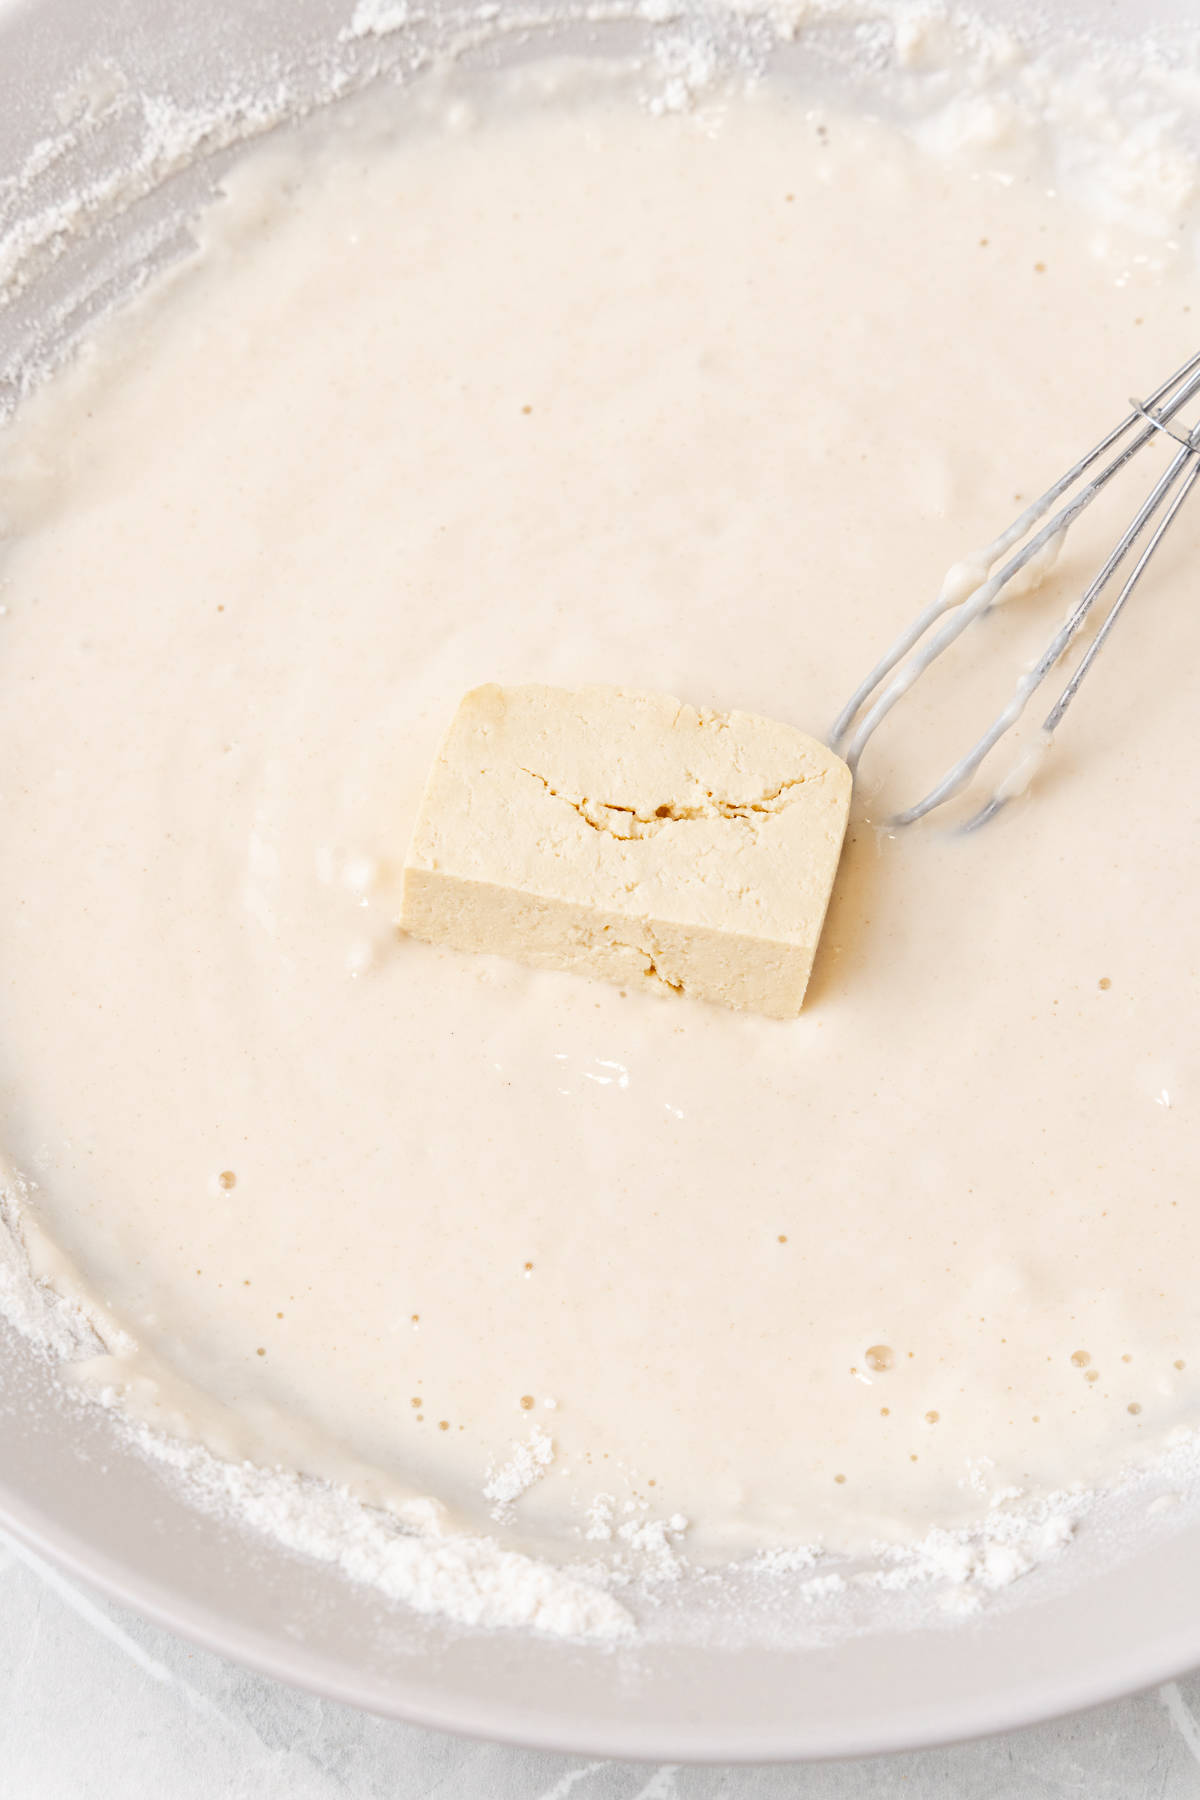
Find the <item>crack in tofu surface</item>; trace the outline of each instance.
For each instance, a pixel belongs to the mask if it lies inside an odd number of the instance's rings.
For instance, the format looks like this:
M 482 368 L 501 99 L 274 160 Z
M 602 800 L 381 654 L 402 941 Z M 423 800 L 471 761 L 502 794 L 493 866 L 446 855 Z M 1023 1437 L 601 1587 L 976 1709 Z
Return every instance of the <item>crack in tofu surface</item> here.
M 674 824 L 698 820 L 726 819 L 741 820 L 754 826 L 759 818 L 780 813 L 791 803 L 792 791 L 806 784 L 810 778 L 802 775 L 781 783 L 774 789 L 750 801 L 738 802 L 722 800 L 710 789 L 704 789 L 704 802 L 686 805 L 670 802 L 660 803 L 651 814 L 639 813 L 634 807 L 565 794 L 551 784 L 548 778 L 531 769 L 522 769 L 523 773 L 541 785 L 549 796 L 563 801 L 591 828 L 625 841 L 650 837 Z

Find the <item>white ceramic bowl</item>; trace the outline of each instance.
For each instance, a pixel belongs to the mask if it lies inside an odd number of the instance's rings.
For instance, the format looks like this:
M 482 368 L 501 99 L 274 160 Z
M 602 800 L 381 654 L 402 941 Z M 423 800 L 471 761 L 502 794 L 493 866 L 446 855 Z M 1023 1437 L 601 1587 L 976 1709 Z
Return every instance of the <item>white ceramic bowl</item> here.
M 956 1627 L 897 1632 L 883 1607 L 866 1633 L 823 1648 L 789 1649 L 763 1641 L 725 1650 L 684 1642 L 613 1651 L 567 1645 L 527 1635 L 470 1633 L 384 1603 L 372 1593 L 189 1507 L 164 1473 L 121 1445 L 106 1414 L 63 1397 L 49 1365 L 0 1325 L 0 1520 L 28 1544 L 164 1625 L 267 1673 L 322 1694 L 441 1728 L 612 1757 L 720 1761 L 831 1757 L 934 1743 L 1035 1720 L 1161 1680 L 1200 1660 L 1200 1524 L 1161 1525 L 1153 1543 L 1126 1522 L 1124 1552 L 1110 1530 L 1089 1529 L 1051 1576 L 1030 1578 L 1002 1605 Z M 268 85 L 285 62 L 296 90 L 315 97 L 354 0 L 275 0 L 265 5 L 197 7 L 189 0 L 0 0 L 0 178 L 19 167 L 56 116 L 51 102 L 74 85 L 80 109 L 119 79 L 183 105 L 211 104 L 234 85 L 251 93 Z M 0 317 L 0 394 L 13 391 L 34 352 L 69 333 L 124 286 L 139 265 L 179 250 L 179 217 L 210 187 L 221 153 L 174 170 L 168 146 L 146 157 L 143 186 L 73 246 L 49 243 L 28 289 Z M 44 206 L 98 169 L 113 169 L 138 146 L 102 122 L 73 154 L 58 161 L 26 205 Z M 338 52 L 358 74 L 405 57 L 413 37 L 364 34 Z M 621 22 L 568 32 L 572 48 L 629 48 L 648 27 Z M 1185 19 L 1190 0 L 1141 6 L 1130 30 Z M 544 38 L 530 33 L 507 36 L 505 54 L 535 54 Z

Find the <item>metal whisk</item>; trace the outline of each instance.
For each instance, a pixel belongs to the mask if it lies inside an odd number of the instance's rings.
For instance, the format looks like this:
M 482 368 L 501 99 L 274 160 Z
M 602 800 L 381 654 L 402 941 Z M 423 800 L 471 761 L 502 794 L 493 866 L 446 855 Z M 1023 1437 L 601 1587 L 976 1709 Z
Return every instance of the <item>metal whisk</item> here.
M 1171 425 L 1176 414 L 1200 388 L 1200 352 L 1143 401 L 1131 401 L 1131 413 L 974 558 L 950 571 L 937 598 L 905 629 L 851 697 L 834 725 L 829 743 L 855 771 L 866 744 L 896 704 L 949 645 L 996 604 L 1003 591 L 1041 552 L 1053 556 L 1067 530 L 1094 498 L 1151 439 L 1162 433 L 1176 441 L 1179 448 L 1118 542 L 1037 661 L 1021 676 L 1011 699 L 974 744 L 924 797 L 889 821 L 899 827 L 919 820 L 963 790 L 998 741 L 1016 724 L 1030 700 L 1061 659 L 1130 553 L 1141 543 L 1140 551 L 1104 618 L 1045 719 L 1034 755 L 1043 752 L 1200 472 L 1200 423 L 1189 431 Z M 972 830 L 992 818 L 1026 783 L 1022 765 L 963 826 Z M 1089 473 L 1110 451 L 1115 453 L 1096 473 Z

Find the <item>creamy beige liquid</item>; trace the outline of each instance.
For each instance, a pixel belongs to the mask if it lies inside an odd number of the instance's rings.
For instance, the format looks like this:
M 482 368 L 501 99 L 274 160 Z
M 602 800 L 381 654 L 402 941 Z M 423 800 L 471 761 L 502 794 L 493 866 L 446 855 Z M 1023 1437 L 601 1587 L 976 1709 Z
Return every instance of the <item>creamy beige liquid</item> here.
M 1035 179 L 926 157 L 888 130 L 764 94 L 691 117 L 654 118 L 616 99 L 497 110 L 393 139 L 376 124 L 248 159 L 206 226 L 203 254 L 106 329 L 0 442 L 5 539 L 0 649 L 0 1145 L 30 1183 L 25 1230 L 38 1268 L 121 1324 L 131 1339 L 89 1373 L 152 1420 L 233 1453 L 345 1478 L 366 1499 L 435 1493 L 469 1521 L 487 1518 L 514 1441 L 553 1446 L 503 1527 L 570 1537 L 598 1492 L 688 1515 L 702 1550 L 804 1538 L 849 1546 L 969 1518 L 993 1491 L 1094 1480 L 1149 1452 L 1197 1409 L 1200 1357 L 1195 741 L 1200 511 L 1184 516 L 1080 699 L 1032 796 L 974 838 L 874 826 L 964 749 L 1060 617 L 1146 472 L 1065 552 L 1047 584 L 983 625 L 908 701 L 871 752 L 805 1015 L 793 1026 L 434 950 L 396 935 L 398 872 L 431 754 L 463 690 L 480 681 L 625 684 L 778 717 L 820 734 L 885 642 L 971 551 L 1196 346 L 1189 273 L 1093 232 Z

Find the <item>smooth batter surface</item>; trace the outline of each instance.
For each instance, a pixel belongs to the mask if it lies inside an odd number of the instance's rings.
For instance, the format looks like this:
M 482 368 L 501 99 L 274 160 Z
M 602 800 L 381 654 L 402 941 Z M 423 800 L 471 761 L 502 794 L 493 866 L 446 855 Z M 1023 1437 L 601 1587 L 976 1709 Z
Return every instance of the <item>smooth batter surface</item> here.
M 890 131 L 767 96 L 659 119 L 617 99 L 469 111 L 394 140 L 376 121 L 248 160 L 206 226 L 204 254 L 119 319 L 0 441 L 6 536 L 0 582 L 0 1146 L 32 1185 L 26 1229 L 37 1266 L 118 1319 L 134 1341 L 93 1373 L 150 1418 L 232 1453 L 344 1477 L 367 1499 L 433 1492 L 471 1521 L 516 1501 L 503 1529 L 569 1538 L 599 1492 L 691 1518 L 697 1547 L 907 1537 L 980 1511 L 988 1492 L 1091 1480 L 1151 1451 L 1200 1397 L 1196 968 L 1200 808 L 1193 776 L 1199 515 L 1185 516 L 1077 706 L 1033 798 L 972 839 L 873 826 L 962 751 L 1059 617 L 1116 514 L 1070 544 L 1047 586 L 970 634 L 953 665 L 914 694 L 870 754 L 805 1014 L 788 1026 L 437 950 L 396 936 L 398 873 L 431 755 L 461 693 L 480 681 L 635 684 L 824 731 L 848 691 L 957 558 L 987 538 L 1195 346 L 1188 273 L 1105 237 L 1028 177 L 923 156 Z

